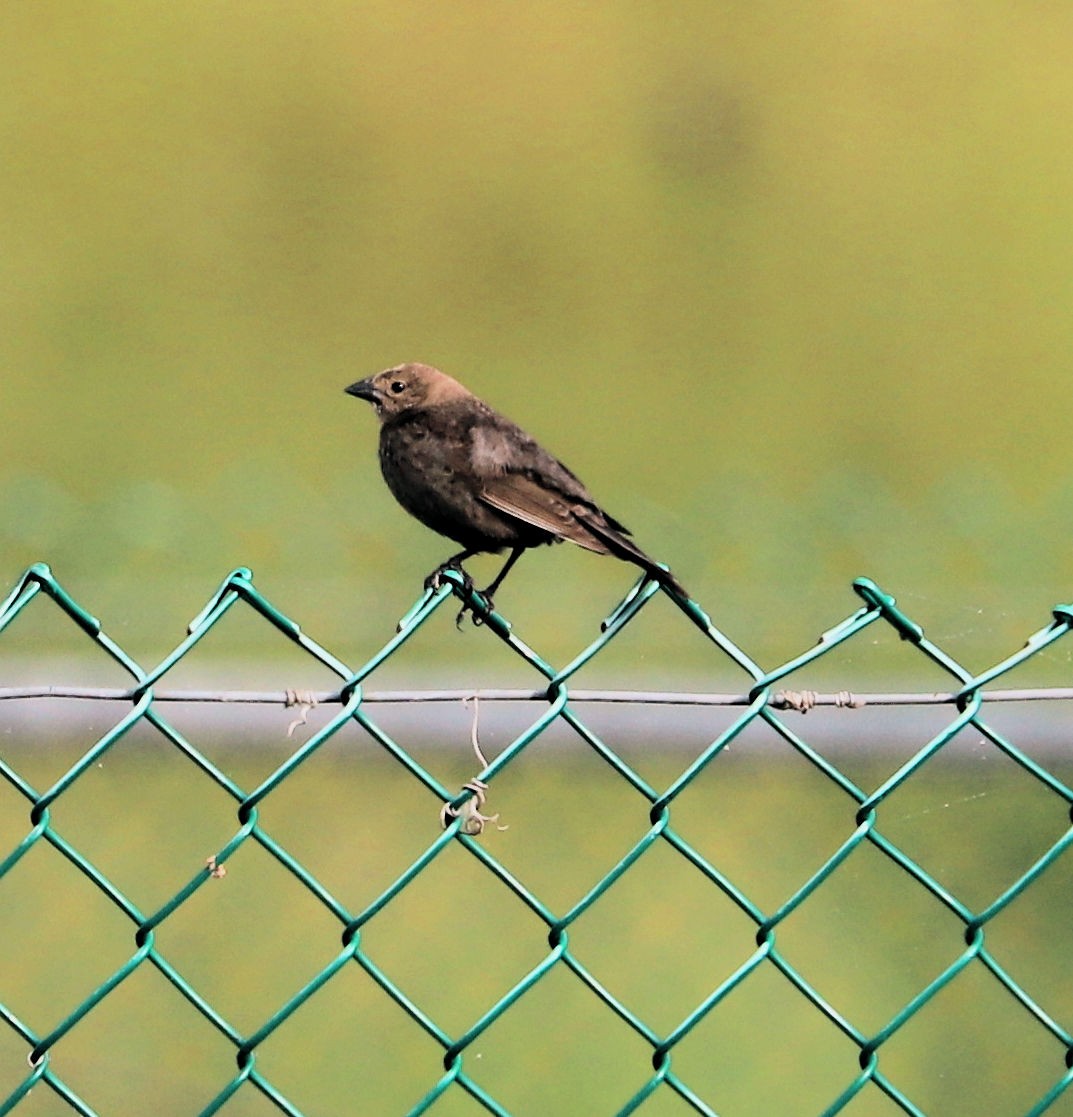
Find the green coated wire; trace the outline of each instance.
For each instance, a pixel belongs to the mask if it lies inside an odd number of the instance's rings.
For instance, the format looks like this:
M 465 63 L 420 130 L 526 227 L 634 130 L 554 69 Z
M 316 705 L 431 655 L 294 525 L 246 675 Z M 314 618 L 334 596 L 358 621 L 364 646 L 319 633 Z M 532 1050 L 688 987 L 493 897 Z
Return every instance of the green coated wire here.
M 234 1073 L 222 1077 L 200 1114 L 225 1113 L 232 1099 L 252 1090 L 278 1112 L 305 1117 L 300 1101 L 286 1095 L 259 1060 L 264 1046 L 316 994 L 353 965 L 439 1047 L 440 1063 L 413 1069 L 412 1115 L 434 1112 L 441 1098 L 458 1091 L 487 1113 L 512 1117 L 509 1105 L 492 1094 L 470 1052 L 479 1039 L 553 973 L 564 973 L 642 1041 L 650 1056 L 620 1098 L 607 1100 L 608 1114 L 642 1113 L 651 1098 L 669 1092 L 690 1111 L 713 1117 L 718 1109 L 675 1065 L 677 1048 L 758 972 L 774 973 L 856 1050 L 857 1058 L 822 1114 L 841 1114 L 865 1091 L 877 1091 L 905 1115 L 929 1117 L 884 1064 L 885 1046 L 941 992 L 970 968 L 985 975 L 1054 1044 L 1055 1076 L 1025 1116 L 1040 1116 L 1073 1094 L 1073 1022 L 1048 1012 L 1016 977 L 1017 964 L 997 955 L 987 935 L 991 922 L 1056 866 L 1073 846 L 1073 825 L 1060 834 L 990 901 L 974 909 L 883 832 L 888 800 L 969 726 L 1070 808 L 1073 788 L 990 725 L 983 712 L 987 688 L 1071 633 L 1073 606 L 1055 606 L 1051 620 L 1015 652 L 975 675 L 935 644 L 889 593 L 867 578 L 852 583 L 863 604 L 822 634 L 815 646 L 767 671 L 718 629 L 697 602 L 677 598 L 648 577 L 641 577 L 608 614 L 595 637 L 561 668 L 546 660 L 452 570 L 419 597 L 388 640 L 355 669 L 323 647 L 259 591 L 248 568 L 238 566 L 221 582 L 171 651 L 150 669 L 137 664 L 41 562 L 25 570 L 0 605 L 0 635 L 40 599 L 50 603 L 133 680 L 127 712 L 47 787 L 39 789 L 21 774 L 14 760 L 0 755 L 0 777 L 27 807 L 29 825 L 9 849 L 0 849 L 0 883 L 39 842 L 54 848 L 128 921 L 130 937 L 126 958 L 86 995 L 43 1028 L 12 1011 L 0 987 L 0 1032 L 26 1050 L 27 1072 L 0 1089 L 0 1116 L 19 1110 L 34 1089 L 48 1089 L 70 1112 L 96 1117 L 96 1112 L 54 1066 L 71 1032 L 93 1026 L 93 1011 L 143 966 L 158 972 L 211 1028 L 234 1060 Z M 425 624 L 457 598 L 481 617 L 480 638 L 499 642 L 543 687 L 546 702 L 535 718 L 458 792 L 446 787 L 379 723 L 374 704 L 363 699 L 363 686 L 371 674 L 419 636 Z M 877 850 L 902 874 L 960 920 L 963 938 L 958 955 L 877 1026 L 867 1031 L 798 969 L 780 947 L 779 927 L 865 847 Z M 116 743 L 137 726 L 145 726 L 233 802 L 235 829 L 206 864 L 149 912 L 143 911 L 89 855 L 58 828 L 53 810 Z M 252 611 L 271 633 L 337 676 L 339 707 L 326 723 L 251 787 L 242 787 L 221 770 L 165 716 L 154 688 L 237 608 Z M 655 849 L 669 849 L 691 869 L 698 888 L 715 888 L 752 924 L 755 942 L 736 968 L 661 1031 L 599 979 L 570 937 L 574 924 Z M 525 906 L 547 943 L 537 961 L 488 1007 L 458 1030 L 449 1029 L 374 958 L 362 937 L 368 924 L 456 845 Z M 465 807 L 558 725 L 567 728 L 631 790 L 648 825 L 608 870 L 566 908 L 556 907 L 527 886 L 464 822 Z M 747 704 L 666 786 L 653 786 L 590 725 L 571 681 L 649 607 L 662 598 L 746 679 Z M 750 726 L 764 724 L 843 796 L 853 827 L 772 910 L 764 910 L 726 868 L 694 847 L 675 826 L 678 799 Z M 340 942 L 325 963 L 251 1027 L 239 1028 L 169 956 L 156 935 L 249 842 L 263 849 L 336 924 Z M 444 828 L 360 910 L 351 910 L 270 830 L 260 809 L 337 734 L 352 725 L 448 812 Z M 952 719 L 873 790 L 868 792 L 788 725 L 772 699 L 776 685 L 877 625 L 886 625 L 928 662 L 954 679 Z

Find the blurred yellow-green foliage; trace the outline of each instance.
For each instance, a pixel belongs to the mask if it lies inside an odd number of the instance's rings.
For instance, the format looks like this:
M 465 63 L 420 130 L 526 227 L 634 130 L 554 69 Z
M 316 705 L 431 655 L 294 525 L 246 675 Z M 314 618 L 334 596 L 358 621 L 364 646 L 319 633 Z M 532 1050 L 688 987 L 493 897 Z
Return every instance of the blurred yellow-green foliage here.
M 1001 650 L 1070 593 L 1068 551 L 1073 270 L 1073 144 L 1069 144 L 1073 7 L 1057 4 L 625 4 L 151 3 L 5 4 L 0 12 L 0 331 L 5 449 L 0 462 L 0 562 L 7 582 L 38 558 L 140 647 L 163 653 L 158 631 L 188 619 L 231 565 L 251 565 L 264 588 L 328 643 L 346 649 L 399 616 L 448 547 L 397 511 L 377 476 L 374 418 L 340 391 L 352 379 L 404 358 L 437 362 L 534 431 L 738 634 L 789 655 L 846 605 L 849 579 L 865 572 L 918 608 L 937 636 Z M 565 548 L 527 557 L 498 602 L 550 654 L 577 646 L 576 603 L 616 598 L 633 573 Z

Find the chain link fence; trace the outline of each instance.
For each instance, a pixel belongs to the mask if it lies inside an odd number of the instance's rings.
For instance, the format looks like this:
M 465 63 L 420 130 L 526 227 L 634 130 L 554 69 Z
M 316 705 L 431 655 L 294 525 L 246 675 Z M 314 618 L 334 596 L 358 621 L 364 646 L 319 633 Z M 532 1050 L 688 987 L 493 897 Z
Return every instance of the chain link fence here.
M 542 1114 L 554 1111 L 566 1114 L 908 1114 L 1073 1112 L 1073 993 L 1069 952 L 1070 805 L 1064 716 L 1046 757 L 1014 741 L 995 710 L 1048 698 L 1067 704 L 1073 691 L 1000 689 L 1010 675 L 1069 635 L 1073 607 L 1064 606 L 1015 653 L 976 673 L 956 662 L 868 578 L 853 583 L 861 605 L 798 657 L 766 671 L 720 632 L 701 608 L 642 578 L 611 613 L 593 642 L 562 668 L 545 661 L 451 571 L 400 620 L 397 632 L 357 670 L 320 645 L 259 592 L 248 569 L 234 570 L 191 623 L 184 639 L 156 667 L 144 669 L 56 579 L 47 565 L 31 566 L 0 606 L 0 635 L 37 600 L 50 599 L 129 679 L 129 687 L 97 688 L 64 682 L 0 687 L 0 706 L 32 711 L 64 698 L 124 711 L 42 784 L 26 774 L 46 739 L 0 746 L 0 1112 L 106 1114 L 99 1078 L 124 1065 L 125 1044 L 70 1057 L 144 976 L 155 974 L 148 996 L 207 1036 L 199 1090 L 174 1082 L 162 1051 L 130 1044 L 130 1063 L 161 1062 L 153 1082 L 156 1113 Z M 531 689 L 487 690 L 469 705 L 474 777 L 448 786 L 426 745 L 392 730 L 388 710 L 460 703 L 466 692 L 371 692 L 366 683 L 456 597 L 481 617 L 469 638 L 496 642 L 532 680 Z M 123 827 L 139 791 L 120 792 L 118 816 L 78 825 L 79 790 L 141 733 L 179 759 L 194 795 L 230 802 L 231 835 L 179 876 L 152 841 L 130 853 L 153 886 L 128 885 L 114 862 L 136 840 Z M 274 872 L 265 878 L 312 915 L 258 914 L 257 927 L 271 938 L 297 918 L 296 941 L 315 945 L 321 960 L 264 1011 L 261 997 L 219 996 L 181 940 L 209 922 L 218 890 L 241 887 L 240 858 L 256 847 Z M 336 882 L 351 872 L 377 880 L 377 844 L 355 841 L 353 816 L 305 809 L 303 836 L 289 842 L 274 807 L 320 756 L 341 742 L 342 764 L 371 748 L 384 768 L 368 781 L 369 811 L 398 787 L 424 804 L 397 840 L 413 853 L 357 905 Z M 573 680 L 653 604 L 670 609 L 742 683 L 739 694 L 580 691 Z M 168 689 L 178 666 L 236 608 L 249 610 L 338 684 L 320 693 Z M 887 629 L 948 680 L 947 690 L 926 694 L 818 694 L 778 689 L 783 681 L 877 629 Z M 173 711 L 195 703 L 291 704 L 288 745 L 245 783 L 208 738 L 183 730 Z M 850 719 L 882 705 L 926 707 L 940 722 L 906 749 L 876 751 L 862 732 L 856 751 L 806 739 L 799 714 L 829 706 Z M 907 812 L 905 802 L 926 769 L 965 803 L 1016 786 L 1016 820 L 998 823 L 997 846 L 986 846 L 955 816 L 945 846 L 917 846 L 914 833 L 949 801 Z M 103 902 L 109 913 L 106 975 L 82 958 L 59 989 L 47 984 L 63 953 L 52 931 Z M 400 910 L 422 926 L 414 967 L 427 960 L 437 977 L 424 985 L 373 930 Z M 597 763 L 607 795 L 532 768 L 545 746 L 554 769 L 564 736 Z M 660 743 L 663 709 L 690 708 L 722 719 L 686 756 Z M 288 1069 L 280 1044 L 314 1035 L 301 1056 L 320 1080 L 345 1077 L 348 1103 L 328 1102 Z M 360 1010 L 365 1038 L 342 1057 L 315 1059 L 329 1046 L 318 1020 L 347 1051 L 346 1009 L 355 974 L 378 998 Z M 978 761 L 1004 765 L 998 791 L 973 793 L 954 757 L 969 733 Z M 483 754 L 477 712 L 508 703 L 520 719 L 489 763 Z M 594 712 L 614 704 L 645 720 L 641 743 L 619 746 Z M 830 826 L 810 840 L 814 819 L 782 791 L 804 780 L 822 786 Z M 396 1031 L 411 1037 L 390 1102 L 372 1092 L 376 1066 L 397 1059 Z M 527 1023 L 510 1051 L 522 1066 L 515 1080 L 496 1071 L 494 1054 L 514 1015 Z M 354 858 L 344 872 L 321 863 L 304 843 L 312 830 Z M 740 834 L 707 833 L 732 806 L 717 799 L 719 785 L 740 788 Z M 787 781 L 750 744 L 759 729 L 795 762 Z M 534 816 L 509 815 L 501 788 L 530 762 L 513 796 L 542 798 Z M 404 905 L 444 865 L 450 870 L 430 909 Z M 526 965 L 505 979 L 494 964 L 514 940 L 524 940 Z M 436 951 L 481 939 L 463 974 Z M 39 889 L 76 895 L 32 921 Z M 481 932 L 500 905 L 519 910 L 503 935 Z M 631 876 L 647 882 L 632 914 L 617 906 Z M 549 840 L 544 867 L 523 869 L 523 849 Z M 240 932 L 224 923 L 204 953 L 222 952 Z M 560 1095 L 536 1091 L 534 1081 L 574 1075 Z M 45 854 L 64 869 L 54 890 L 39 867 Z M 804 925 L 833 896 L 809 949 Z M 585 850 L 605 839 L 611 854 L 595 869 Z M 935 1083 L 959 1069 L 959 1084 L 946 1096 Z M 867 938 L 869 965 L 851 957 L 858 938 Z M 676 895 L 658 896 L 660 879 L 675 881 Z M 854 930 L 877 895 L 866 932 Z M 102 844 L 93 828 L 112 827 L 113 839 Z M 868 899 L 853 882 L 875 877 Z M 758 996 L 747 1024 L 739 1006 Z M 630 981 L 651 978 L 650 998 Z M 993 849 L 1018 855 L 1012 870 Z M 660 753 L 654 776 L 645 751 Z M 252 934 L 238 949 L 256 955 Z

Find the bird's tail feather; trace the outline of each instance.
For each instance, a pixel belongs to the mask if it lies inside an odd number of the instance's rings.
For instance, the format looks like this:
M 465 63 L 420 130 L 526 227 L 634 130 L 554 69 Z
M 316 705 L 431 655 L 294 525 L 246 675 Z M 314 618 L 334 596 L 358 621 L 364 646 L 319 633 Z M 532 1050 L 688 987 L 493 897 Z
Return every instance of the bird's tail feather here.
M 659 564 L 649 556 L 628 536 L 593 517 L 577 517 L 607 548 L 612 555 L 633 563 L 641 568 L 654 579 L 681 597 L 688 599 L 690 595 L 671 571 Z

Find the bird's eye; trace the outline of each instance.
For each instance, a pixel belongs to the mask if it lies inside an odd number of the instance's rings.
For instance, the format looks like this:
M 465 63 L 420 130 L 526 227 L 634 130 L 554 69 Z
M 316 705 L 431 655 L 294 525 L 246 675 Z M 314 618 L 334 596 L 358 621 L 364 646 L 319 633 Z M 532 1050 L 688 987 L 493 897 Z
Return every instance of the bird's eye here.
M 402 393 L 406 387 L 406 383 L 401 380 L 395 380 L 390 385 L 391 392 L 396 395 Z

